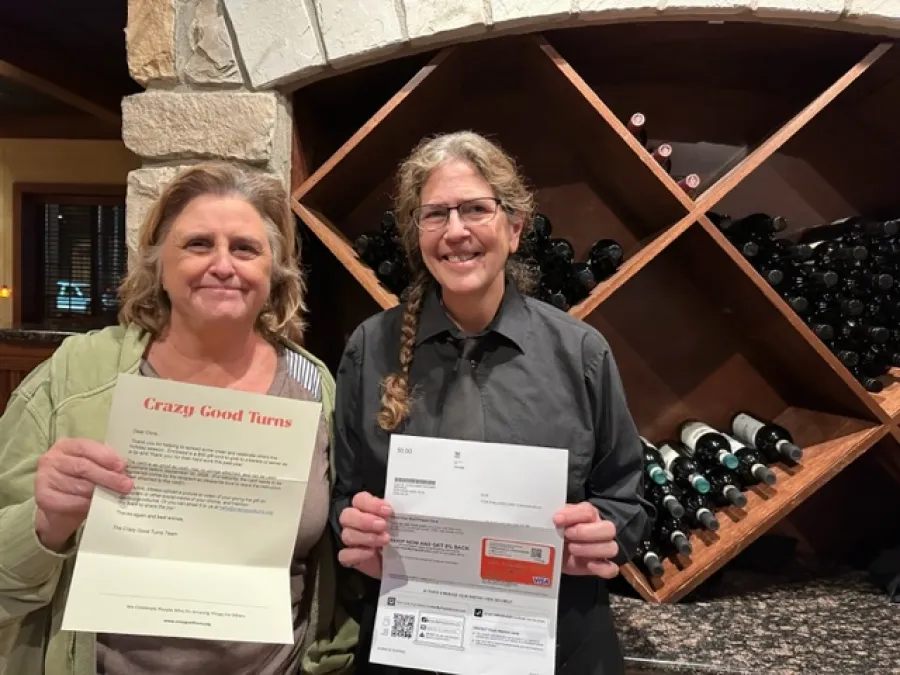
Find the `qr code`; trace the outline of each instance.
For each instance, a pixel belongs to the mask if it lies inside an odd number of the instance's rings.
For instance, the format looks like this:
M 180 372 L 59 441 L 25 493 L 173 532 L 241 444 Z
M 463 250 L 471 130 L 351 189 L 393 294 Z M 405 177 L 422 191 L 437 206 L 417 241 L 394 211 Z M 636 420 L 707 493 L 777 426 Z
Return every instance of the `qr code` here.
M 541 548 L 533 547 L 531 550 L 531 558 L 535 560 L 543 560 L 543 551 Z
M 393 621 L 391 629 L 391 637 L 395 638 L 412 639 L 414 630 L 415 618 L 415 614 L 394 613 L 393 617 Z

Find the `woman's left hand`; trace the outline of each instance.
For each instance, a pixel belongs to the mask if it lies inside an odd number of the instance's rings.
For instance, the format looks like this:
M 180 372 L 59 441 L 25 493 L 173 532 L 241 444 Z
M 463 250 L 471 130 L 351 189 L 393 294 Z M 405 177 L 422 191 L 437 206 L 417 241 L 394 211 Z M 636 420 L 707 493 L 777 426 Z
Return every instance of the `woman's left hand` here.
M 617 565 L 611 561 L 618 553 L 619 549 L 615 540 L 616 530 L 614 523 L 602 519 L 596 507 L 588 501 L 575 504 L 567 504 L 554 515 L 555 526 L 562 527 L 565 543 L 562 573 L 572 575 L 594 575 L 607 579 L 617 576 L 619 569 Z

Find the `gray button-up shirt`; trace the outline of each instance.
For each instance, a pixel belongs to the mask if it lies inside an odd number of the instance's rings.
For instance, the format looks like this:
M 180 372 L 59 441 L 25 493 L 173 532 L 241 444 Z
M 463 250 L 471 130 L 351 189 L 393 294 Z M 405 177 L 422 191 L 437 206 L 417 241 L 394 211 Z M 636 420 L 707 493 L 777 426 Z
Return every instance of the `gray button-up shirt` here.
M 595 328 L 533 298 L 523 296 L 508 282 L 500 309 L 487 330 L 475 370 L 485 412 L 485 441 L 565 448 L 570 452 L 567 499 L 571 503 L 588 500 L 598 508 L 602 517 L 615 523 L 620 552 L 616 560 L 620 564 L 634 554 L 636 546 L 646 535 L 655 510 L 642 496 L 642 448 L 609 344 Z M 338 515 L 361 490 L 383 498 L 390 436 L 377 426 L 382 378 L 398 368 L 402 305 L 370 317 L 355 330 L 347 344 L 338 369 L 334 418 L 336 479 L 332 495 L 332 524 L 339 535 Z M 422 307 L 409 379 L 413 398 L 410 415 L 396 432 L 424 436 L 437 436 L 443 400 L 460 352 L 452 340 L 461 333 L 444 312 L 436 290 L 429 291 Z

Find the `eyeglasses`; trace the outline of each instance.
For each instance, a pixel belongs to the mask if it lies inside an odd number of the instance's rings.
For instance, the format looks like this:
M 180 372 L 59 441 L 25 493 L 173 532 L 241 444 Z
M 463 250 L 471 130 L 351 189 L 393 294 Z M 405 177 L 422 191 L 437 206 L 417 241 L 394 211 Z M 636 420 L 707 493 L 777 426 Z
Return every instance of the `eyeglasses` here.
M 456 210 L 461 221 L 468 226 L 476 226 L 486 224 L 493 220 L 501 206 L 502 202 L 499 198 L 485 198 L 468 199 L 454 206 L 435 204 L 422 205 L 412 211 L 413 219 L 419 229 L 431 232 L 443 229 L 447 225 L 451 211 Z

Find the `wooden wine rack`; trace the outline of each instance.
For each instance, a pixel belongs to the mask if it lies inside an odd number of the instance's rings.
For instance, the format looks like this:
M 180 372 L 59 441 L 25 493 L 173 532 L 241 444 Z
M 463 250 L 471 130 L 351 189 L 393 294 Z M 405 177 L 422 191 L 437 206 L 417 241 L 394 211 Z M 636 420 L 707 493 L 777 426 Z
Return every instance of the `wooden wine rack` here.
M 684 192 L 624 126 L 622 110 L 647 112 L 650 128 L 663 102 L 620 101 L 618 116 L 580 73 L 595 67 L 586 56 L 576 65 L 580 37 L 567 42 L 574 58 L 566 60 L 553 44 L 567 39 L 553 34 L 508 37 L 459 45 L 438 51 L 309 175 L 305 170 L 317 139 L 297 134 L 292 208 L 371 299 L 341 329 L 345 336 L 363 316 L 399 302 L 357 257 L 349 242 L 362 231 L 376 227 L 393 187 L 391 181 L 399 161 L 427 134 L 470 128 L 495 138 L 517 158 L 536 190 L 539 211 L 549 215 L 556 235 L 569 238 L 579 256 L 600 236 L 618 239 L 627 258 L 616 274 L 599 285 L 570 313 L 598 328 L 609 341 L 618 364 L 634 418 L 642 434 L 654 441 L 671 437 L 677 423 L 690 415 L 724 429 L 735 409 L 750 409 L 787 427 L 806 451 L 799 467 L 774 466 L 778 483 L 749 490 L 747 507 L 723 510 L 717 533 L 693 532 L 691 558 L 666 559 L 663 578 L 652 581 L 630 563 L 622 574 L 648 602 L 676 602 L 875 444 L 888 445 L 890 455 L 900 438 L 900 382 L 876 396 L 869 394 L 704 215 L 741 187 L 759 168 L 841 100 L 881 85 L 885 75 L 877 69 L 892 45 L 873 42 L 832 52 L 831 70 L 804 82 L 823 85 L 793 109 L 774 130 L 762 131 L 740 159 L 725 167 L 693 197 Z M 331 297 L 326 313 L 339 310 L 343 297 Z M 741 110 L 749 125 L 756 111 Z M 894 457 L 890 463 L 900 479 L 900 465 Z M 304 259 L 313 268 L 326 262 Z

